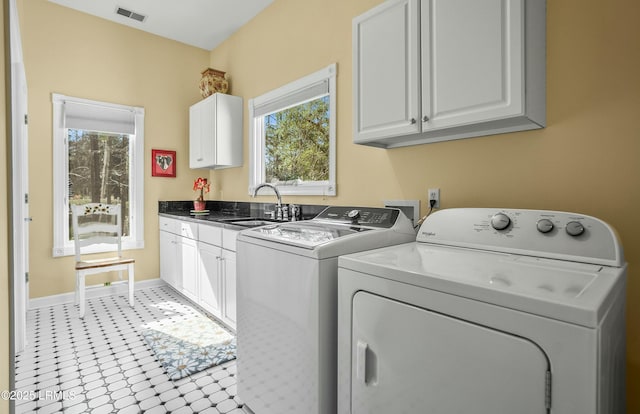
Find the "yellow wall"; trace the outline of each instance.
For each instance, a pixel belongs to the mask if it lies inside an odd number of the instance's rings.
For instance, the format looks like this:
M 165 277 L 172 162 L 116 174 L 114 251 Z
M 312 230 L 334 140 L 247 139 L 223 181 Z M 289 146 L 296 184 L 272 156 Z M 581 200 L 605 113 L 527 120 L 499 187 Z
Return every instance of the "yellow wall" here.
M 10 352 L 9 343 L 10 338 L 9 331 L 10 312 L 9 305 L 9 234 L 8 230 L 10 197 L 2 196 L 0 204 L 0 247 L 0 284 L 0 391 L 9 390 L 9 370 Z M 10 138 L 7 122 L 9 118 L 6 97 L 8 89 L 5 82 L 6 68 L 10 61 L 8 51 L 5 47 L 6 30 L 8 30 L 8 22 L 3 21 L 7 11 L 5 7 L 7 2 L 3 1 L 0 10 L 0 33 L 2 34 L 0 44 L 0 55 L 4 57 L 3 64 L 0 68 L 0 95 L 2 99 L 0 103 L 0 165 L 0 194 L 8 195 L 8 166 L 10 159 L 8 149 Z M 0 399 L 0 412 L 5 413 L 9 411 L 9 402 L 5 399 Z
M 145 202 L 145 251 L 136 251 L 138 279 L 158 277 L 157 199 L 190 199 L 192 179 L 206 172 L 187 169 L 187 107 L 200 99 L 197 90 L 200 70 L 207 66 L 227 71 L 231 76 L 231 93 L 245 98 L 245 144 L 247 139 L 246 100 L 333 63 L 338 63 L 337 197 L 288 197 L 284 201 L 305 203 L 378 205 L 388 197 L 425 200 L 426 188 L 441 187 L 442 207 L 487 206 L 568 210 L 600 217 L 618 229 L 629 264 L 628 304 L 628 339 L 629 413 L 640 412 L 640 285 L 637 268 L 640 254 L 640 220 L 633 207 L 640 205 L 640 139 L 636 119 L 640 109 L 640 51 L 637 46 L 640 30 L 635 18 L 640 12 L 640 3 L 630 0 L 612 0 L 605 6 L 594 0 L 547 1 L 547 105 L 548 127 L 542 130 L 387 150 L 352 145 L 351 54 L 351 19 L 382 0 L 278 0 L 218 48 L 209 53 L 59 7 L 44 0 L 21 0 L 22 30 L 29 90 L 31 163 L 30 174 L 33 224 L 31 236 L 31 290 L 33 298 L 74 290 L 70 258 L 52 259 L 51 122 L 51 92 L 88 98 L 146 107 Z M 248 165 L 240 168 L 210 172 L 214 184 L 211 199 L 248 200 Z M 178 150 L 178 179 L 150 178 L 150 148 Z
M 21 0 L 21 24 L 26 72 L 29 92 L 30 186 L 30 207 L 33 218 L 30 237 L 30 297 L 38 297 L 74 291 L 73 257 L 52 258 L 52 113 L 51 94 L 56 93 L 96 100 L 145 107 L 145 163 L 144 168 L 145 218 L 145 249 L 127 252 L 136 259 L 136 281 L 159 277 L 157 200 L 190 199 L 193 195 L 192 188 L 193 178 L 206 172 L 188 169 L 188 107 L 201 99 L 198 88 L 200 72 L 208 66 L 209 52 L 149 34 L 59 6 L 45 0 Z M 151 148 L 177 150 L 177 178 L 151 177 Z
M 442 208 L 471 206 L 546 209 L 573 211 L 599 217 L 616 227 L 623 242 L 629 267 L 628 300 L 628 372 L 629 413 L 640 412 L 640 276 L 638 269 L 640 253 L 640 216 L 636 212 L 640 202 L 640 141 L 638 119 L 640 112 L 640 26 L 635 19 L 640 13 L 640 2 L 628 0 L 613 0 L 605 6 L 597 0 L 547 1 L 547 129 L 388 150 L 369 148 L 352 144 L 351 20 L 382 0 L 329 0 L 317 1 L 277 0 L 267 9 L 211 53 L 210 66 L 228 72 L 233 78 L 232 93 L 249 99 L 335 62 L 338 66 L 337 182 L 338 196 L 334 198 L 306 197 L 285 197 L 287 202 L 369 205 L 379 205 L 383 199 L 421 199 L 424 208 L 427 188 L 440 187 Z M 248 200 L 248 167 L 212 172 L 217 199 Z M 249 153 L 245 144 L 245 161 Z

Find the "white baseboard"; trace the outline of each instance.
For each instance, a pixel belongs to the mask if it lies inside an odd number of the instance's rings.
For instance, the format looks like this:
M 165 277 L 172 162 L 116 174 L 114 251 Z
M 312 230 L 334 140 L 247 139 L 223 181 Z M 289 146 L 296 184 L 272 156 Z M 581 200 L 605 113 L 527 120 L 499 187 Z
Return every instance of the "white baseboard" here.
M 28 305 L 28 310 L 69 303 L 73 303 L 75 300 L 75 293 L 73 292 L 30 299 Z M 128 290 L 127 283 L 115 285 L 99 287 L 91 289 L 87 289 L 85 294 L 87 299 L 99 297 L 110 296 L 116 294 L 127 294 Z M 153 287 L 166 286 L 166 282 L 159 278 L 157 279 L 144 280 L 134 282 L 134 289 L 137 290 Z

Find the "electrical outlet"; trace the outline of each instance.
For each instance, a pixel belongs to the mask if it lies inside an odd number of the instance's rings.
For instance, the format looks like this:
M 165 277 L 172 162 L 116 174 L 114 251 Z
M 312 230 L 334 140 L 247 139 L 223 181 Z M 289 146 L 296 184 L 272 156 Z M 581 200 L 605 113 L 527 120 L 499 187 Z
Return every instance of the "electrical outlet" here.
M 437 189 L 428 189 L 428 198 L 429 204 L 427 205 L 431 206 L 431 201 L 435 199 L 435 204 L 433 204 L 433 208 L 439 208 L 440 206 L 440 192 L 439 188 L 435 188 Z

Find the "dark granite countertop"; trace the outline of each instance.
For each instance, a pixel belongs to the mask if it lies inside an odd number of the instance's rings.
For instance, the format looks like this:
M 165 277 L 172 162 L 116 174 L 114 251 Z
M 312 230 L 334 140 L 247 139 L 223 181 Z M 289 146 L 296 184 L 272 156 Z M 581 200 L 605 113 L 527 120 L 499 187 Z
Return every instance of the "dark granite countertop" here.
M 158 212 L 159 216 L 206 224 L 222 226 L 235 230 L 239 230 L 247 228 L 246 226 L 235 225 L 229 222 L 230 220 L 255 218 L 262 219 L 270 219 L 269 213 L 275 211 L 275 204 L 271 203 L 236 202 L 207 200 L 205 209 L 209 210 L 209 214 L 202 214 L 195 215 L 191 213 L 193 206 L 193 201 L 159 201 L 158 206 Z M 325 205 L 299 205 L 303 220 L 311 219 L 326 207 Z

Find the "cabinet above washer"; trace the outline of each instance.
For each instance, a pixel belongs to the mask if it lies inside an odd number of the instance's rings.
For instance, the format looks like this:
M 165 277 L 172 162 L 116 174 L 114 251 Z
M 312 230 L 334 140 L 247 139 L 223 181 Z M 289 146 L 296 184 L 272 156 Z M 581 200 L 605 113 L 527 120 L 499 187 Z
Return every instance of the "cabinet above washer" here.
M 545 1 L 505 0 L 389 0 L 353 19 L 353 65 L 354 143 L 388 148 L 540 128 L 546 126 L 546 5 Z
M 241 97 L 216 93 L 190 107 L 189 116 L 189 136 L 190 168 L 203 168 L 216 169 L 242 166 L 243 161 L 242 146 L 242 121 L 243 113 Z

